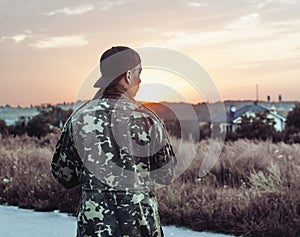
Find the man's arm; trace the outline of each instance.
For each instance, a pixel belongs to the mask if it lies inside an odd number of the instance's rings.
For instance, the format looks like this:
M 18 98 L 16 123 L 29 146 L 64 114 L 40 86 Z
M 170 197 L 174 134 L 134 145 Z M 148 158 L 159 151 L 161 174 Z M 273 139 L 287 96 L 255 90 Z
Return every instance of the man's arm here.
M 56 146 L 56 148 L 51 165 L 52 169 L 52 173 L 56 180 L 66 188 L 68 189 L 76 186 L 79 184 L 82 171 L 83 167 L 82 161 L 79 156 L 76 149 L 74 144 L 73 137 L 71 120 L 70 118 L 65 125 L 59 140 Z
M 173 177 L 175 165 L 177 164 L 177 161 L 171 145 L 164 125 L 162 121 L 151 111 L 144 109 L 147 111 L 138 113 L 132 118 L 130 123 L 131 131 L 131 135 L 134 143 L 138 145 L 141 154 L 140 160 L 144 165 L 147 170 L 150 171 L 150 175 L 153 181 L 157 183 L 164 184 L 169 184 Z
M 174 174 L 174 169 L 177 163 L 177 159 L 176 158 L 171 144 L 168 137 L 167 133 L 163 124 L 161 121 L 159 121 L 155 130 L 155 135 L 152 136 L 155 138 L 155 144 L 153 154 L 150 160 L 151 174 L 152 178 L 158 183 L 163 184 L 168 184 L 172 181 Z

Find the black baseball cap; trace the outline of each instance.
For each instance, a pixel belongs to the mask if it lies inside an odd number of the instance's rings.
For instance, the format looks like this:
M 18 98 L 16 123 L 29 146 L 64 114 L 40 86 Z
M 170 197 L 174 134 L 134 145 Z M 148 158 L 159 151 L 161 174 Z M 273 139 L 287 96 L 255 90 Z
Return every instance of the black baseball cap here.
M 94 85 L 94 87 L 99 88 L 103 88 L 108 86 L 118 78 L 125 73 L 138 65 L 141 61 L 139 54 L 134 50 L 128 47 L 124 46 L 114 46 L 103 53 L 100 59 L 100 68 L 101 76 Z

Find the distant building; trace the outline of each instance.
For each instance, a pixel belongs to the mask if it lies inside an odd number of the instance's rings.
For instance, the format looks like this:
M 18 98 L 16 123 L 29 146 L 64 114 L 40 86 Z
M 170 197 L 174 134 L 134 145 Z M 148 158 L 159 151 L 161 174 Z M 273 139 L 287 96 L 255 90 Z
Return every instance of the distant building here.
M 230 131 L 235 132 L 242 120 L 242 116 L 254 116 L 258 113 L 267 113 L 269 118 L 273 118 L 275 122 L 274 129 L 279 132 L 285 130 L 286 116 L 291 109 L 295 106 L 295 102 L 268 103 L 263 101 L 258 103 L 251 101 L 226 101 L 224 102 L 217 102 L 212 104 L 200 103 L 202 104 L 193 105 L 182 103 L 151 103 L 145 104 L 148 108 L 152 109 L 165 123 L 170 130 L 173 130 L 187 138 L 191 133 L 192 136 L 197 138 L 200 128 L 206 125 L 209 125 L 211 129 L 215 129 L 220 132 L 226 132 Z M 222 106 L 225 106 L 226 110 L 226 114 L 223 113 Z
M 229 108 L 226 114 L 226 120 L 215 118 L 216 124 L 213 125 L 215 126 L 219 126 L 220 130 L 220 132 L 229 132 L 227 131 L 235 132 L 242 120 L 242 116 L 255 117 L 257 112 L 258 113 L 268 113 L 267 117 L 271 119 L 274 119 L 275 123 L 274 127 L 276 131 L 280 132 L 284 130 L 286 121 L 286 118 L 281 115 L 277 113 L 276 108 L 273 106 L 269 109 L 261 106 L 256 103 L 252 103 L 254 104 L 246 105 L 244 106 L 239 109 L 237 109 L 233 106 L 229 107 Z
M 5 124 L 8 126 L 15 125 L 16 121 L 12 119 L 4 119 Z

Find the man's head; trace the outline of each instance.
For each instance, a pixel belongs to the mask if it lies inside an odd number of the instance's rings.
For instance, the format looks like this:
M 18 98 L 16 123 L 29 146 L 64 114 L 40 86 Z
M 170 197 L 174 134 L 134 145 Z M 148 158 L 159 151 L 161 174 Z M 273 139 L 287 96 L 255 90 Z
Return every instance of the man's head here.
M 105 89 L 107 87 L 112 84 L 119 83 L 123 85 L 128 91 L 135 95 L 138 89 L 138 84 L 139 86 L 140 80 L 139 75 L 141 71 L 141 61 L 140 57 L 136 51 L 128 47 L 124 46 L 117 46 L 109 49 L 103 53 L 100 59 L 100 70 L 102 75 L 95 84 L 94 87 L 99 88 Z M 133 91 L 136 90 L 136 92 Z

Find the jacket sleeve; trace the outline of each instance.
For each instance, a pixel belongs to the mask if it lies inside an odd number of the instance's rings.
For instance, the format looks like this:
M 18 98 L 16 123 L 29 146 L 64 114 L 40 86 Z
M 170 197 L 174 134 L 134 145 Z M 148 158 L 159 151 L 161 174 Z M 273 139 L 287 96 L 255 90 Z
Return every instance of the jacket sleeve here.
M 177 163 L 177 160 L 170 142 L 165 128 L 162 122 L 158 120 L 158 123 L 154 126 L 155 130 L 155 135 L 151 136 L 155 139 L 152 155 L 150 159 L 151 175 L 155 182 L 162 184 L 168 184 L 172 181 L 174 174 L 174 169 Z
M 130 126 L 135 129 L 131 129 L 131 136 L 135 143 L 145 147 L 144 151 L 149 153 L 142 158 L 144 166 L 150 172 L 151 179 L 155 182 L 161 184 L 169 184 L 173 178 L 175 165 L 178 164 L 170 142 L 164 125 L 162 121 L 151 111 L 146 110 L 146 113 L 141 113 L 141 116 L 132 120 Z
M 82 162 L 77 152 L 76 148 L 74 144 L 72 129 L 71 119 L 69 119 L 63 128 L 62 133 L 58 142 L 56 146 L 55 151 L 51 165 L 53 175 L 55 179 L 67 189 L 72 188 L 76 186 L 80 183 L 80 179 L 83 167 Z

